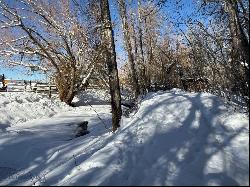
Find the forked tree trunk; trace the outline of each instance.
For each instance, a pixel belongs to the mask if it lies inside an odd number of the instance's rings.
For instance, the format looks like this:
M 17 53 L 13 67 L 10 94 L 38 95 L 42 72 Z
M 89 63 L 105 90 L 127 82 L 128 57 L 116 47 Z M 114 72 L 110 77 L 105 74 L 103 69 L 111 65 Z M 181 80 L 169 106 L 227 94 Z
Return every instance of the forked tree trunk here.
M 148 78 L 146 73 L 147 71 L 147 69 L 145 61 L 145 57 L 143 47 L 143 41 L 142 24 L 142 7 L 141 9 L 142 5 L 141 0 L 139 0 L 137 1 L 138 5 L 138 23 L 139 39 L 139 45 L 141 60 L 142 68 L 141 73 L 142 71 L 141 77 L 142 75 L 143 84 L 142 88 L 144 93 L 142 94 L 145 94 L 147 89 L 147 83 Z
M 71 68 L 71 71 L 68 70 L 68 68 L 64 68 L 64 69 L 63 73 L 58 73 L 56 76 L 56 84 L 58 89 L 59 95 L 60 100 L 71 106 L 72 106 L 72 102 L 75 95 L 76 95 L 75 88 L 75 84 L 76 78 L 75 73 L 76 75 L 76 70 L 75 68 Z
M 120 123 L 122 112 L 121 105 L 121 101 L 120 88 L 118 74 L 115 48 L 113 32 L 112 28 L 111 19 L 108 0 L 100 0 L 101 10 L 102 27 L 103 27 L 102 37 L 102 41 L 104 45 L 105 49 L 104 54 L 105 59 L 108 69 L 109 81 L 110 93 L 111 97 L 112 117 L 112 122 L 113 132 L 117 130 L 118 127 L 120 127 Z
M 138 0 L 138 20 L 139 18 L 138 22 L 139 20 L 138 24 L 139 22 L 138 28 L 139 26 L 138 30 L 139 28 L 139 43 L 141 55 L 143 65 L 145 61 L 144 56 L 143 45 L 142 36 L 143 38 L 142 29 L 142 22 L 141 7 L 141 0 Z
M 122 25 L 124 37 L 124 41 L 126 52 L 127 50 L 128 58 L 128 62 L 131 76 L 132 80 L 133 88 L 135 96 L 136 99 L 139 96 L 140 92 L 137 75 L 136 76 L 136 71 L 134 57 L 132 51 L 132 45 L 131 45 L 129 29 L 127 17 L 126 12 L 126 5 L 124 0 L 118 0 L 119 7 L 121 20 L 122 21 Z

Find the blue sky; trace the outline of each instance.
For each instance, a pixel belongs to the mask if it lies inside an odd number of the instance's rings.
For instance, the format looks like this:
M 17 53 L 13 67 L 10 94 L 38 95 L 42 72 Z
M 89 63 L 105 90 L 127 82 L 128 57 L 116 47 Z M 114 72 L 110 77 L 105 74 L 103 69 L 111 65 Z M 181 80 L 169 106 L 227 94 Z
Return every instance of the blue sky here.
M 44 74 L 38 73 L 33 73 L 27 72 L 27 69 L 22 68 L 18 67 L 12 68 L 8 68 L 0 67 L 0 75 L 5 74 L 5 78 L 7 79 L 18 80 L 41 80 L 45 79 L 46 76 Z
M 182 18 L 186 18 L 190 16 L 190 14 L 193 19 L 192 11 L 193 12 L 195 8 L 194 4 L 194 0 L 172 0 L 168 0 L 166 4 L 161 10 L 162 11 L 166 13 L 171 19 L 171 20 L 178 21 L 177 18 L 178 18 L 180 14 Z M 13 79 L 20 79 L 31 80 L 46 79 L 46 76 L 43 74 L 27 72 L 28 71 L 24 68 L 6 68 L 1 64 L 0 65 L 0 74 L 5 74 L 6 78 Z M 123 62 L 126 58 L 126 54 L 124 51 L 123 47 L 122 38 L 118 37 L 122 37 L 120 27 L 116 27 L 114 30 L 116 42 L 116 49 L 117 55 L 118 67 L 122 66 Z M 112 21 L 118 22 L 119 18 L 117 7 L 115 5 L 115 0 L 109 0 L 110 4 L 110 8 L 112 19 Z M 182 6 L 182 10 L 178 14 L 178 9 L 176 9 L 176 5 L 178 5 Z M 181 26 L 183 30 L 186 27 Z M 0 64 L 1 62 L 2 64 L 1 60 L 0 58 Z M 179 2 L 180 1 L 180 3 L 176 3 Z

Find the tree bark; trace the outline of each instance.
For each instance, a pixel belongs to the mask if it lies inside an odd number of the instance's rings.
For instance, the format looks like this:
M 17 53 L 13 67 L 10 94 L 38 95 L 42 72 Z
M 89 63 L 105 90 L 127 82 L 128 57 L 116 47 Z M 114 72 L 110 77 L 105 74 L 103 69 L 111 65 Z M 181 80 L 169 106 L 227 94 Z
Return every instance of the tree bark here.
M 234 67 L 238 70 L 236 74 L 235 75 L 237 79 L 238 79 L 236 84 L 240 86 L 241 92 L 245 95 L 249 96 L 249 87 L 247 81 L 248 83 L 249 73 L 249 43 L 246 35 L 245 35 L 243 27 L 240 21 L 239 12 L 237 1 L 232 0 L 228 0 L 225 4 L 225 10 L 228 12 L 230 24 L 230 29 L 232 40 L 232 62 Z M 242 67 L 242 65 L 238 62 L 243 62 L 244 66 L 244 75 L 243 76 L 239 75 L 239 71 Z
M 228 11 L 230 22 L 230 29 L 232 37 L 233 43 L 233 49 L 235 52 L 239 52 L 240 55 L 248 66 L 249 64 L 249 53 L 248 49 L 249 47 L 249 43 L 245 34 L 239 18 L 238 6 L 236 1 L 229 0 L 225 5 L 226 7 L 224 8 L 228 10 Z
M 143 39 L 142 26 L 142 22 L 141 5 L 141 0 L 138 0 L 138 22 L 139 38 L 139 46 L 141 55 L 142 67 L 142 76 L 144 81 L 142 82 L 144 82 L 143 89 L 144 94 L 145 92 L 147 83 L 146 68 L 144 53 L 143 46 Z
M 67 67 L 66 69 L 66 67 L 62 69 L 63 72 L 59 74 L 60 73 L 57 73 L 55 81 L 59 92 L 59 97 L 62 102 L 64 102 L 69 105 L 72 106 L 72 101 L 73 99 L 76 94 L 75 89 L 76 78 L 75 73 L 76 75 L 76 70 L 73 66 L 73 68 Z M 63 77 L 62 75 L 63 73 Z
M 144 64 L 145 59 L 144 58 L 143 43 L 142 38 L 143 34 L 142 33 L 142 22 L 141 7 L 141 0 L 138 0 L 138 12 L 139 26 L 138 25 L 139 29 L 139 39 L 140 49 L 142 61 Z
M 127 52 L 128 56 L 128 60 L 130 72 L 132 79 L 134 92 L 135 94 L 135 98 L 139 97 L 140 91 L 138 83 L 138 79 L 136 75 L 136 70 L 135 66 L 134 57 L 132 51 L 132 45 L 131 45 L 129 29 L 128 22 L 126 14 L 126 5 L 124 0 L 118 0 L 119 7 L 121 20 L 122 21 L 122 25 L 124 37 L 124 40 L 125 48 Z
M 121 105 L 121 101 L 120 88 L 118 74 L 115 48 L 113 32 L 112 28 L 111 19 L 108 0 L 100 0 L 101 12 L 101 18 L 103 31 L 102 34 L 102 41 L 105 49 L 104 51 L 104 55 L 107 66 L 108 67 L 109 81 L 111 99 L 112 115 L 112 122 L 113 132 L 117 130 L 118 127 L 120 127 L 120 123 L 122 112 Z

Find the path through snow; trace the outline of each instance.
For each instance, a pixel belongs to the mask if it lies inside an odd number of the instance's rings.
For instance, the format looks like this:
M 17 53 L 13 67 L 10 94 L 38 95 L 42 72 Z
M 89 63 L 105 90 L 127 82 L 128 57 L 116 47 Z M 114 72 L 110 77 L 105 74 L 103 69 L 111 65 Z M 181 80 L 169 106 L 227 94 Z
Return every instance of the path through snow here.
M 121 127 L 114 135 L 106 129 L 90 106 L 82 106 L 68 112 L 64 111 L 50 118 L 36 119 L 6 128 L 4 132 L 0 134 L 0 185 L 11 185 L 15 184 L 22 185 L 249 185 L 249 124 L 247 116 L 227 108 L 219 98 L 207 93 L 189 93 L 178 90 L 173 90 L 168 92 L 161 92 L 148 94 L 141 103 L 138 111 L 129 118 L 123 118 Z M 73 133 L 76 123 L 85 120 L 89 121 L 90 134 L 73 139 Z M 111 123 L 110 107 L 106 105 L 94 105 L 95 109 L 107 124 Z

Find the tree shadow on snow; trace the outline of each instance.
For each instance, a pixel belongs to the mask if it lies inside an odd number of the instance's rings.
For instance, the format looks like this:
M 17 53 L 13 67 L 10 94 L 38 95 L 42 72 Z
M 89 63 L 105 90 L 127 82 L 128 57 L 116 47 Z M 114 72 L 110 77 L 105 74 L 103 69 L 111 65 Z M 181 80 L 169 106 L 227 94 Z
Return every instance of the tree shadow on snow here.
M 249 169 L 243 172 L 239 163 L 228 163 L 222 151 L 245 129 L 241 128 L 234 132 L 218 131 L 216 129 L 223 126 L 220 121 L 215 121 L 217 116 L 221 113 L 220 102 L 217 97 L 208 97 L 212 102 L 213 111 L 202 103 L 201 94 L 196 94 L 193 98 L 179 94 L 171 94 L 169 98 L 163 99 L 146 107 L 138 119 L 135 117 L 131 123 L 135 124 L 119 130 L 117 133 L 108 135 L 106 129 L 102 127 L 103 131 L 96 131 L 97 134 L 90 134 L 67 142 L 59 140 L 41 146 L 42 155 L 40 151 L 36 156 L 35 149 L 30 148 L 30 142 L 42 142 L 45 137 L 33 136 L 24 140 L 10 142 L 14 148 L 25 144 L 32 153 L 29 166 L 36 165 L 28 172 L 32 175 L 31 182 L 38 181 L 45 185 L 136 185 L 206 185 L 210 184 L 225 185 L 241 185 L 235 177 L 240 178 L 248 178 Z M 219 157 L 223 167 L 223 171 L 217 171 L 212 168 L 208 169 L 208 164 L 212 157 L 217 154 L 222 155 Z M 174 113 L 171 109 L 179 106 L 179 113 Z M 5 185 L 18 184 L 18 180 L 14 180 Z M 5 152 L 5 145 L 1 145 L 0 154 Z M 102 126 L 101 122 L 96 122 L 96 126 Z M 188 114 L 181 111 L 188 108 Z M 149 117 L 152 112 L 158 115 Z M 221 137 L 221 141 L 217 141 L 217 136 Z M 160 125 L 163 121 L 164 128 Z M 141 132 L 141 128 L 147 129 Z M 53 150 L 49 153 L 45 150 Z M 168 115 L 161 112 L 165 111 Z M 237 155 L 235 152 L 231 155 Z
M 10 125 L 6 123 L 0 123 L 0 132 L 3 131 L 1 132 L 6 132 L 6 130 L 9 126 L 10 128 Z
M 226 155 L 223 155 L 223 151 L 232 141 L 236 137 L 245 130 L 242 128 L 238 129 L 234 132 L 220 131 L 216 129 L 223 128 L 223 124 L 215 119 L 222 111 L 220 107 L 220 100 L 216 97 L 210 95 L 209 100 L 212 100 L 211 112 L 209 107 L 205 106 L 201 99 L 201 94 L 196 94 L 193 98 L 183 95 L 175 94 L 175 98 L 180 97 L 184 100 L 172 101 L 173 97 L 168 98 L 152 105 L 145 109 L 141 118 L 132 121 L 139 124 L 135 127 L 130 126 L 125 128 L 115 135 L 116 137 L 113 149 L 109 149 L 105 148 L 95 155 L 95 159 L 99 157 L 102 162 L 101 166 L 94 167 L 82 173 L 81 172 L 70 180 L 72 185 L 76 184 L 87 185 L 213 185 L 241 185 L 239 179 L 248 179 L 249 169 L 244 171 L 236 160 L 232 163 L 226 159 Z M 187 100 L 190 104 L 189 112 L 183 120 L 178 114 L 172 114 L 174 121 L 172 125 L 176 123 L 177 128 L 171 128 L 165 132 L 160 125 L 164 117 L 163 116 L 147 119 L 147 115 L 162 107 L 167 111 L 169 105 L 179 102 L 180 106 Z M 222 165 L 222 171 L 213 170 L 211 163 L 207 166 L 215 154 Z M 131 128 L 149 128 L 155 124 L 155 128 L 150 129 L 148 134 L 140 134 L 131 133 Z M 104 159 L 101 158 L 109 152 L 109 157 Z M 221 137 L 222 141 L 217 141 L 217 136 Z M 194 123 L 198 120 L 199 125 L 195 126 Z M 113 167 L 117 164 L 117 168 L 111 168 L 111 163 Z M 237 153 L 232 153 L 232 155 L 237 155 Z
M 74 138 L 70 132 L 73 130 L 73 126 L 77 126 L 78 121 L 82 121 L 83 116 L 74 116 L 75 119 L 79 118 L 79 120 L 75 121 L 69 118 L 69 120 L 64 122 L 58 117 L 60 124 L 53 123 L 51 124 L 48 123 L 44 126 L 39 126 L 33 129 L 24 129 L 18 132 L 8 132 L 4 135 L 8 136 L 8 133 L 15 133 L 16 138 L 9 139 L 2 144 L 0 148 L 0 184 L 9 185 L 18 185 L 27 184 L 34 185 L 40 184 L 49 185 L 56 183 L 69 174 L 65 171 L 72 171 L 77 165 L 79 154 L 83 161 L 88 158 L 97 151 L 101 149 L 101 145 L 92 148 L 92 145 L 99 142 L 102 136 L 108 133 L 110 127 L 105 128 L 103 124 L 96 118 L 92 119 L 88 129 L 90 133 L 84 136 Z M 110 124 L 110 116 L 106 116 L 103 120 L 106 124 Z M 10 172 L 5 169 L 5 175 L 1 174 L 2 168 L 9 168 Z M 47 176 L 53 172 L 53 177 L 47 178 Z M 59 124 L 62 128 L 57 128 Z M 86 150 L 81 149 L 85 146 Z M 86 143 L 90 145 L 86 147 Z M 110 141 L 108 138 L 107 143 Z M 44 123 L 42 120 L 40 123 Z M 89 141 L 93 143 L 89 144 Z
M 85 93 L 81 95 L 78 95 L 77 97 L 78 101 L 74 102 L 72 102 L 73 106 L 77 107 L 81 106 L 96 105 L 108 105 L 111 103 L 107 100 L 105 100 L 100 98 L 93 94 L 89 93 Z

